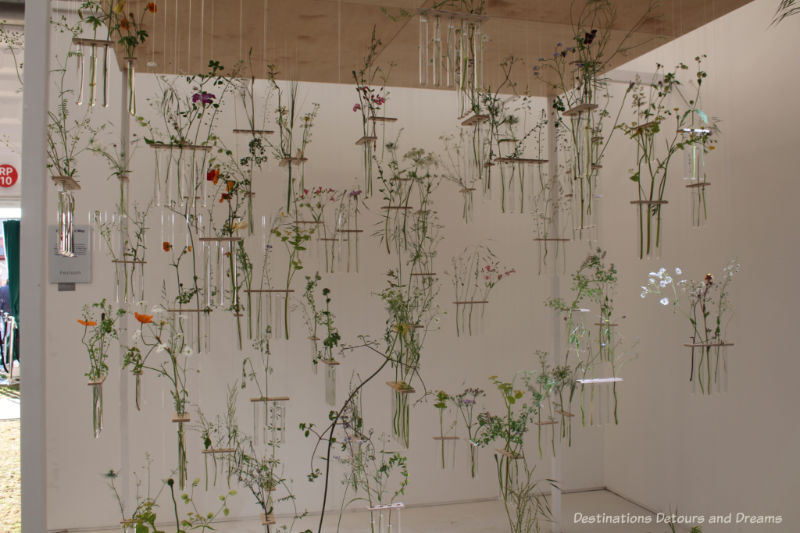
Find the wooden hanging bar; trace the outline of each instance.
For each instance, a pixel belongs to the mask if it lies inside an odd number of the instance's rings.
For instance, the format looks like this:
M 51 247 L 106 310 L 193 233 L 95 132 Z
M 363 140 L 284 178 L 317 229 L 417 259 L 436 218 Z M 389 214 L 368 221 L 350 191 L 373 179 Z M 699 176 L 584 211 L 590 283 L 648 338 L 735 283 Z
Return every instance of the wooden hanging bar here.
M 337 229 L 336 232 L 339 233 L 361 233 L 365 230 L 359 229 Z
M 631 204 L 638 205 L 664 205 L 668 203 L 668 201 L 664 200 L 633 200 L 635 201 L 630 201 Z
M 726 347 L 733 346 L 733 343 L 717 342 L 715 343 L 698 343 L 684 344 L 685 347 L 697 348 L 708 347 Z
M 213 146 L 205 145 L 182 144 L 180 143 L 151 143 L 149 146 L 154 149 L 174 149 L 196 151 L 210 151 Z
M 389 117 L 376 116 L 372 116 L 368 118 L 374 122 L 395 122 L 399 120 L 397 118 Z
M 296 292 L 292 289 L 245 289 L 245 293 L 291 293 Z
M 487 304 L 490 302 L 487 300 L 466 300 L 464 301 L 455 301 L 451 303 L 458 305 L 465 304 Z
M 234 448 L 221 448 L 217 449 L 213 448 L 209 448 L 201 451 L 202 454 L 211 455 L 233 453 L 237 450 Z
M 284 167 L 290 164 L 290 163 L 297 166 L 301 163 L 308 161 L 308 159 L 304 157 L 285 157 L 280 160 L 279 166 Z
M 198 240 L 201 242 L 238 242 L 242 241 L 242 237 L 200 237 Z
M 142 260 L 127 260 L 113 259 L 111 262 L 115 264 L 146 264 L 147 262 L 148 261 Z
M 415 393 L 416 391 L 414 388 L 402 382 L 394 381 L 387 381 L 386 384 L 397 392 L 399 393 L 408 394 Z
M 73 44 L 82 45 L 106 46 L 110 47 L 114 45 L 114 42 L 110 40 L 106 40 L 89 38 L 77 37 L 73 37 L 72 42 Z
M 437 17 L 448 19 L 450 18 L 470 22 L 484 22 L 489 20 L 490 16 L 476 14 L 463 11 L 455 11 L 430 8 L 421 8 L 417 10 L 418 15 Z
M 553 425 L 558 423 L 558 421 L 554 419 L 549 419 L 544 421 L 538 422 L 539 421 L 533 423 L 538 426 Z
M 233 133 L 237 134 L 241 134 L 262 135 L 267 135 L 274 134 L 274 130 L 256 129 L 240 129 L 238 128 L 233 130 Z
M 659 123 L 656 121 L 652 121 L 636 126 L 632 129 L 635 129 L 637 135 L 643 132 L 643 131 L 651 129 L 652 127 L 657 125 Z
M 185 423 L 190 422 L 190 414 L 188 413 L 173 413 L 172 420 L 172 422 L 177 423 Z
M 485 114 L 476 114 L 467 118 L 461 122 L 461 126 L 473 126 L 489 120 L 489 115 Z
M 320 359 L 321 364 L 322 363 L 329 366 L 337 366 L 341 364 L 340 362 L 334 359 L 327 359 L 324 358 Z
M 590 112 L 598 108 L 598 104 L 584 103 L 573 107 L 563 112 L 563 115 L 568 117 L 577 116 L 583 113 Z
M 568 238 L 550 238 L 544 237 L 546 238 L 534 238 L 533 240 L 537 242 L 568 242 L 572 240 Z
M 688 184 L 687 183 L 686 188 L 703 188 L 707 186 L 710 186 L 712 184 L 709 182 L 699 182 L 697 183 Z
M 459 192 L 463 193 L 472 192 L 476 190 L 476 188 L 472 187 L 463 187 Z
M 253 403 L 264 402 L 270 402 L 289 401 L 291 397 L 287 396 L 277 396 L 275 397 L 254 397 L 249 400 Z
M 461 440 L 460 437 L 454 436 L 432 436 L 433 440 L 442 441 L 450 441 Z
M 495 163 L 509 163 L 532 164 L 544 164 L 548 162 L 548 160 L 542 159 L 525 158 L 509 157 L 501 157 L 493 159 Z
M 355 143 L 355 145 L 363 145 L 367 144 L 371 142 L 376 142 L 377 140 L 377 136 L 362 136 L 362 137 L 358 139 Z
M 67 190 L 80 190 L 81 188 L 77 181 L 73 177 L 69 176 L 52 176 L 52 181 L 57 184 L 63 186 Z
M 501 455 L 509 459 L 516 460 L 521 458 L 522 456 L 519 454 L 514 453 L 504 449 L 496 448 L 495 451 L 496 454 Z

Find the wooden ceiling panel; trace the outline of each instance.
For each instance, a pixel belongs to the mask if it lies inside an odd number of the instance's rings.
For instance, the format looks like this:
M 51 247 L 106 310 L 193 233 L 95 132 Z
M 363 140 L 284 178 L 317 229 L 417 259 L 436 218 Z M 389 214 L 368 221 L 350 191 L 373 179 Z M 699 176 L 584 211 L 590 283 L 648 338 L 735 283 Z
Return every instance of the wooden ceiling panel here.
M 381 8 L 396 14 L 403 10 L 413 13 L 420 7 L 430 7 L 433 0 L 159 0 L 157 13 L 144 19 L 151 38 L 137 50 L 137 71 L 144 72 L 187 74 L 205 72 L 210 59 L 220 61 L 229 73 L 237 63 L 245 60 L 257 77 L 265 77 L 267 64 L 275 64 L 282 79 L 340 83 L 352 83 L 352 70 L 359 68 L 367 51 L 373 26 L 383 45 L 377 62 L 383 66 L 394 64 L 389 83 L 396 86 L 418 87 L 418 21 L 416 17 L 392 20 Z M 486 70 L 484 84 L 495 88 L 504 78 L 498 63 L 512 55 L 525 61 L 514 71 L 518 89 L 541 95 L 547 94 L 547 86 L 535 79 L 530 68 L 542 57 L 552 56 L 556 42 L 571 43 L 570 22 L 586 3 L 606 0 L 488 0 L 486 12 L 490 18 L 483 26 L 488 39 L 485 55 Z M 629 60 L 745 4 L 751 0 L 662 0 L 658 8 L 647 16 L 632 41 L 640 44 L 626 57 L 618 58 L 617 64 Z M 616 17 L 609 29 L 618 40 L 647 13 L 647 3 L 643 0 L 610 0 L 616 10 Z M 129 0 L 128 7 L 133 13 L 142 9 L 147 0 Z

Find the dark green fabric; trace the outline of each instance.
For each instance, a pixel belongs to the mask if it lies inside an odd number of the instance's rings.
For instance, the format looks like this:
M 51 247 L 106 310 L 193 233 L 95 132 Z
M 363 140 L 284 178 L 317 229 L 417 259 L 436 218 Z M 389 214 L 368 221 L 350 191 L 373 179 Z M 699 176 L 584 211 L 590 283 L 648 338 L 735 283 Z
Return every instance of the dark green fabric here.
M 20 291 L 19 287 L 20 277 L 20 220 L 5 220 L 3 224 L 4 242 L 7 266 L 8 270 L 8 278 L 11 312 L 19 324 L 19 297 Z

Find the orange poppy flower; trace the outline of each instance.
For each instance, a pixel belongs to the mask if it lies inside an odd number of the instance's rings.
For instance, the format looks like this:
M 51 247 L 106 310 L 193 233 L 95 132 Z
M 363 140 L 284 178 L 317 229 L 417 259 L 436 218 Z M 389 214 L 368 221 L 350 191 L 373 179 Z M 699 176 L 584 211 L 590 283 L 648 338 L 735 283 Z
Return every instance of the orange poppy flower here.
M 145 324 L 152 323 L 153 317 L 153 315 L 139 314 L 141 313 L 135 312 L 134 313 L 135 317 L 140 323 Z
M 190 245 L 191 246 L 187 246 L 187 252 L 191 252 L 192 250 L 192 246 Z
M 164 241 L 162 245 L 162 249 L 166 252 L 168 252 L 172 249 L 172 245 L 168 241 Z
M 97 322 L 93 321 L 90 320 L 86 321 L 79 319 L 78 318 L 77 322 L 82 325 L 86 327 L 95 326 L 97 325 Z
M 235 186 L 235 182 L 230 180 L 226 182 L 226 187 L 228 192 L 230 192 L 233 190 Z
M 120 23 L 120 28 L 124 30 L 128 30 L 129 28 L 129 24 L 127 18 L 123 18 Z
M 157 12 L 157 6 L 155 2 L 149 2 L 146 7 L 146 9 L 148 12 L 155 13 Z

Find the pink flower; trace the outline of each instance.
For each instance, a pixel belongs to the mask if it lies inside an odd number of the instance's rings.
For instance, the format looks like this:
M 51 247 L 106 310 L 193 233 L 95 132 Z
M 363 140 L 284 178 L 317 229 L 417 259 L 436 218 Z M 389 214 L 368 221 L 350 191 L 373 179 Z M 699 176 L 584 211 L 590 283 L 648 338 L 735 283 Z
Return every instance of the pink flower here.
M 353 112 L 355 112 L 361 109 L 361 105 L 358 103 L 356 103 L 353 107 Z

